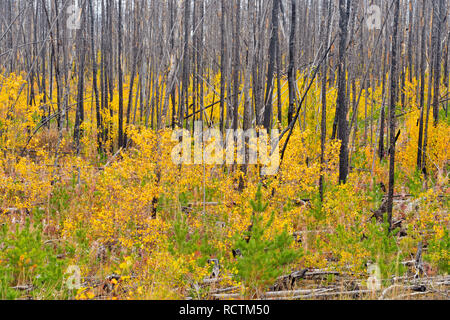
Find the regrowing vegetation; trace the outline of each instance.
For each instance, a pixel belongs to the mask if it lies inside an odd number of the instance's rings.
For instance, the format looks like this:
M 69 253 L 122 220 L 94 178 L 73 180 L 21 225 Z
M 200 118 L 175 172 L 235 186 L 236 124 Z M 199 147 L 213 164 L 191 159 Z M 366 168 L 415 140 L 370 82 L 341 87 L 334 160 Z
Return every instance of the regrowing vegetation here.
M 448 299 L 449 278 L 449 117 L 449 2 L 405 0 L 147 0 L 1 0 L 0 11 L 0 299 L 429 299 Z M 243 135 L 244 149 L 229 152 L 223 165 L 209 162 L 205 154 L 225 141 L 238 142 L 238 131 L 254 130 L 258 152 L 269 156 L 252 163 L 250 135 Z M 220 133 L 203 145 L 196 124 Z M 263 174 L 270 163 L 278 170 Z

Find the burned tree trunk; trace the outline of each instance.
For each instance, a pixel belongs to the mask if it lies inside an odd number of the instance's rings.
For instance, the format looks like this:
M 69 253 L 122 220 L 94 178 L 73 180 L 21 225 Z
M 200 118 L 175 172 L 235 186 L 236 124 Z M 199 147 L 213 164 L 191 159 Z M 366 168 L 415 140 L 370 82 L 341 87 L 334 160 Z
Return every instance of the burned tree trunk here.
M 93 89 L 95 97 L 95 104 L 96 108 L 95 108 L 97 127 L 97 138 L 98 148 L 99 152 L 103 152 L 102 133 L 103 129 L 102 128 L 102 120 L 100 110 L 99 94 L 98 90 L 97 77 L 97 67 L 95 43 L 94 34 L 94 23 L 95 25 L 93 6 L 92 4 L 93 0 L 89 0 L 90 22 L 91 51 L 92 69 L 92 75 Z
M 390 76 L 390 96 L 389 117 L 390 139 L 390 151 L 389 174 L 388 204 L 388 221 L 390 230 L 392 230 L 392 222 L 393 202 L 395 178 L 395 171 L 396 133 L 396 110 L 398 90 L 397 68 L 398 60 L 397 44 L 398 30 L 399 14 L 400 0 L 395 0 L 393 29 L 391 53 L 392 58 Z
M 122 1 L 118 1 L 118 55 L 117 59 L 118 69 L 118 82 L 119 94 L 118 127 L 118 145 L 119 149 L 125 147 L 123 125 L 123 81 L 122 58 Z
M 421 110 L 419 122 L 418 150 L 417 157 L 417 170 L 422 171 L 422 159 L 423 139 L 424 117 L 424 102 L 425 80 L 425 67 L 426 33 L 425 16 L 426 4 L 425 0 L 422 5 L 421 24 L 422 31 L 421 40 L 421 50 L 420 73 L 420 89 L 419 106 Z
M 80 139 L 82 136 L 82 131 L 81 126 L 84 121 L 84 75 L 85 63 L 86 41 L 86 37 L 82 35 L 84 29 L 80 29 L 77 33 L 78 51 L 79 60 L 78 73 L 78 83 L 77 104 L 75 124 L 74 131 L 74 138 L 78 152 L 80 145 Z M 84 13 L 82 21 L 85 25 L 85 19 L 86 15 Z
M 291 28 L 289 42 L 289 60 L 288 75 L 289 97 L 288 122 L 289 124 L 292 122 L 294 114 L 295 98 L 295 73 L 294 69 L 295 61 L 295 46 L 296 24 L 296 0 L 291 0 Z
M 320 160 L 322 168 L 320 169 L 324 171 L 325 159 L 325 148 L 327 129 L 327 123 L 326 125 L 327 117 L 327 83 L 328 65 L 326 57 L 322 67 L 322 82 L 321 97 L 322 103 L 321 126 L 321 149 Z M 328 39 L 330 30 L 331 19 L 331 2 L 328 0 L 324 0 L 322 3 L 323 9 L 322 18 L 324 21 L 321 28 L 322 33 L 321 38 L 323 55 L 327 49 L 329 45 Z M 324 196 L 324 175 L 322 171 L 319 180 L 319 192 L 321 201 L 323 202 Z
M 233 62 L 232 66 L 233 88 L 233 129 L 236 130 L 238 129 L 239 101 L 239 86 L 240 88 L 239 79 L 239 73 L 240 59 L 239 55 L 240 45 L 240 11 L 241 1 L 237 0 L 235 3 L 235 20 L 233 36 Z
M 183 126 L 185 115 L 187 115 L 189 111 L 189 107 L 188 90 L 190 81 L 189 78 L 189 49 L 190 27 L 190 8 L 191 0 L 184 0 L 184 39 L 183 62 L 182 89 L 182 97 L 180 103 L 179 121 L 181 126 Z
M 348 173 L 348 123 L 347 116 L 348 110 L 346 92 L 347 92 L 346 83 L 346 49 L 348 33 L 349 12 L 350 10 L 352 0 L 343 0 L 339 0 L 339 10 L 340 14 L 339 27 L 339 34 L 340 38 L 338 64 L 338 83 L 337 106 L 336 114 L 338 121 L 337 135 L 341 143 L 339 162 L 339 183 L 345 183 L 347 179 Z
M 225 93 L 226 59 L 225 35 L 225 0 L 221 0 L 221 21 L 220 25 L 221 35 L 221 39 L 220 62 L 220 71 L 221 75 L 220 82 L 220 129 L 223 134 L 225 127 L 225 118 L 224 120 L 225 114 Z
M 274 77 L 274 72 L 276 60 L 276 47 L 278 44 L 278 14 L 279 10 L 280 0 L 273 0 L 272 18 L 271 37 L 269 48 L 269 58 L 267 75 L 266 92 L 265 96 L 264 123 L 264 128 L 269 129 L 271 128 L 273 112 L 273 99 Z
M 436 1 L 433 1 L 433 33 L 432 37 L 433 57 L 434 83 L 433 104 L 433 108 L 434 126 L 437 126 L 439 119 L 440 92 L 441 68 L 442 49 L 441 40 L 442 26 L 444 23 L 446 13 L 445 6 L 445 0 L 440 0 Z

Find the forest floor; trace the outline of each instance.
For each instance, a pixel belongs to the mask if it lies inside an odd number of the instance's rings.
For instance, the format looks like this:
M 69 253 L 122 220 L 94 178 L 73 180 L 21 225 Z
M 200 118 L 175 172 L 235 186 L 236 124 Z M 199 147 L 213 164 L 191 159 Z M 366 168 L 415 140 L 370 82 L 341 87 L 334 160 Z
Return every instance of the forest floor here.
M 83 125 L 83 134 L 78 151 L 71 134 L 72 120 L 59 133 L 53 122 L 49 127 L 40 125 L 40 108 L 30 109 L 23 97 L 18 100 L 15 115 L 2 124 L 0 170 L 0 299 L 344 299 L 449 299 L 449 214 L 448 153 L 450 141 L 450 124 L 443 111 L 437 128 L 430 124 L 428 133 L 427 176 L 416 170 L 419 109 L 416 104 L 415 88 L 406 89 L 407 110 L 398 110 L 400 135 L 397 144 L 393 230 L 386 224 L 385 207 L 389 165 L 386 156 L 380 161 L 378 151 L 377 115 L 370 121 L 364 117 L 366 104 L 362 101 L 358 109 L 357 131 L 350 142 L 350 174 L 346 184 L 337 184 L 340 141 L 327 139 L 324 166 L 320 162 L 320 137 L 317 126 L 320 115 L 314 101 L 320 98 L 318 87 L 313 90 L 301 122 L 307 124 L 307 129 L 296 127 L 277 175 L 261 177 L 260 166 L 248 166 L 246 173 L 237 166 L 199 165 L 177 165 L 172 158 L 177 142 L 171 129 L 153 130 L 142 125 L 130 126 L 127 132 L 130 142 L 128 148 L 100 153 L 96 141 L 95 118 L 88 117 Z M 6 112 L 22 80 L 12 75 L 6 83 L 8 90 L 1 91 L 2 112 Z M 380 114 L 381 88 L 368 93 L 373 114 Z M 324 179 L 324 200 L 320 200 L 318 182 L 321 175 Z M 326 125 L 331 132 L 334 120 L 330 117 Z M 335 93 L 329 93 L 330 106 L 335 100 Z M 110 121 L 115 133 L 117 120 Z

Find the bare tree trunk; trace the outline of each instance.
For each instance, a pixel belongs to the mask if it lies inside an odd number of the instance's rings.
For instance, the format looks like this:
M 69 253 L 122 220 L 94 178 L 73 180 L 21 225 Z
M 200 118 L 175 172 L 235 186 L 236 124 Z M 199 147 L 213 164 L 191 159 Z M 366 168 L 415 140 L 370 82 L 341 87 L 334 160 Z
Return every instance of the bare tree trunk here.
M 445 4 L 445 0 L 439 0 L 437 1 L 433 1 L 433 34 L 432 38 L 433 54 L 434 83 L 433 106 L 434 126 L 437 126 L 439 121 L 440 90 L 441 68 L 442 48 L 441 44 L 441 40 L 442 26 L 446 15 Z
M 289 43 L 289 60 L 288 75 L 289 97 L 288 122 L 290 125 L 291 121 L 292 123 L 295 104 L 295 73 L 294 69 L 295 63 L 295 46 L 296 24 L 296 0 L 291 0 L 291 27 Z
M 280 126 L 282 123 L 282 111 L 281 90 L 281 72 L 282 64 L 281 59 L 280 46 L 278 42 L 277 41 L 276 50 L 276 59 L 277 67 L 276 71 L 277 89 L 277 119 Z
M 82 125 L 84 121 L 84 82 L 85 60 L 85 53 L 87 48 L 86 43 L 86 38 L 83 34 L 84 27 L 77 31 L 78 53 L 79 58 L 78 75 L 78 85 L 77 104 L 76 117 L 74 131 L 74 139 L 77 147 L 77 151 L 79 151 L 80 145 L 80 139 L 82 136 L 81 124 Z M 86 25 L 85 20 L 86 14 L 82 14 L 82 26 Z
M 421 24 L 422 31 L 421 40 L 421 50 L 420 73 L 420 97 L 419 106 L 421 110 L 419 122 L 418 150 L 417 155 L 417 169 L 422 172 L 422 159 L 423 139 L 424 117 L 424 108 L 425 110 L 424 102 L 425 80 L 425 67 L 426 33 L 425 15 L 426 5 L 425 0 L 422 5 Z
M 254 35 L 250 28 L 248 31 L 248 42 L 247 61 L 247 65 L 245 73 L 244 86 L 244 111 L 243 130 L 245 131 L 251 128 L 252 124 L 252 98 L 250 94 L 251 78 L 251 73 L 252 73 L 255 50 Z M 253 16 L 253 12 L 254 8 L 250 1 L 248 5 L 248 9 L 249 21 Z M 248 152 L 246 152 L 246 163 L 248 163 Z
M 339 0 L 339 8 L 340 16 L 339 27 L 340 41 L 339 45 L 338 76 L 337 112 L 338 126 L 337 130 L 338 138 L 341 142 L 341 146 L 339 160 L 339 183 L 346 183 L 348 172 L 348 125 L 347 116 L 348 110 L 346 94 L 346 71 L 345 67 L 346 63 L 346 57 L 345 59 L 348 31 L 348 25 L 351 0 L 348 0 L 347 5 L 345 0 Z
M 322 104 L 321 127 L 321 155 L 320 153 L 321 172 L 319 182 L 319 191 L 321 202 L 323 202 L 324 198 L 324 177 L 325 155 L 325 147 L 327 131 L 327 100 L 327 84 L 328 62 L 326 57 L 322 67 L 322 83 L 321 96 Z M 321 28 L 322 32 L 321 41 L 323 47 L 322 51 L 324 55 L 329 45 L 329 36 L 331 21 L 331 2 L 328 0 L 323 0 L 322 3 L 322 16 L 323 22 Z
M 450 32 L 448 32 L 447 35 L 446 53 L 445 57 L 444 76 L 444 82 L 446 86 L 447 92 L 447 99 L 448 99 L 450 98 L 450 94 L 449 90 L 450 86 L 449 65 L 449 60 L 450 54 L 449 56 L 450 36 Z M 447 119 L 448 113 L 448 108 L 449 104 L 448 100 L 445 102 L 445 115 Z M 448 21 L 447 20 L 448 25 L 449 26 L 450 26 L 450 22 Z M 450 28 L 449 27 L 446 29 L 448 30 Z
M 179 121 L 182 126 L 185 115 L 187 115 L 189 111 L 189 101 L 188 92 L 190 80 L 189 79 L 189 49 L 190 27 L 190 8 L 191 0 L 185 0 L 184 3 L 184 38 L 183 63 L 182 93 L 181 104 L 181 108 L 179 116 Z M 188 120 L 185 125 L 188 127 Z
M 131 50 L 132 54 L 132 69 L 130 78 L 129 91 L 128 102 L 126 116 L 126 129 L 123 140 L 124 148 L 128 142 L 128 138 L 127 131 L 130 124 L 131 112 L 133 100 L 133 90 L 136 74 L 136 70 L 138 62 L 138 58 L 140 50 L 138 43 L 139 31 L 140 27 L 140 23 L 136 22 L 138 18 L 135 14 L 135 22 L 134 27 L 133 42 Z M 139 8 L 136 9 L 139 10 Z
M 238 129 L 239 101 L 239 89 L 240 85 L 239 80 L 240 56 L 239 57 L 240 45 L 240 22 L 241 0 L 235 0 L 234 7 L 235 5 L 235 14 L 234 18 L 235 20 L 233 36 L 233 67 L 232 71 L 233 83 L 233 129 L 236 130 Z
M 220 24 L 221 36 L 221 42 L 220 65 L 220 70 L 221 74 L 220 85 L 220 127 L 222 134 L 225 129 L 225 120 L 224 116 L 225 110 L 225 94 L 226 60 L 225 34 L 225 0 L 221 0 L 221 20 Z
M 269 59 L 267 75 L 266 92 L 265 98 L 264 121 L 264 128 L 270 129 L 272 124 L 273 108 L 273 93 L 274 83 L 273 79 L 276 60 L 276 48 L 278 41 L 278 18 L 279 6 L 280 0 L 273 0 L 272 18 L 271 37 L 269 48 Z
M 379 147 L 379 156 L 380 160 L 384 160 L 385 150 L 384 140 L 385 128 L 385 101 L 384 99 L 386 91 L 386 67 L 388 54 L 387 37 L 386 35 L 386 45 L 385 43 L 386 48 L 384 57 L 383 61 L 382 74 L 382 94 L 383 100 L 381 108 L 381 113 L 380 118 L 381 116 L 380 125 Z
M 118 69 L 118 80 L 119 94 L 118 127 L 118 145 L 119 149 L 125 147 L 125 143 L 123 127 L 123 82 L 122 59 L 122 1 L 118 1 L 118 27 L 117 25 L 118 30 L 118 57 L 117 55 L 118 63 L 117 61 Z
M 398 59 L 397 44 L 398 32 L 399 14 L 400 0 L 394 0 L 395 7 L 394 10 L 394 16 L 391 54 L 392 58 L 390 76 L 390 87 L 391 93 L 389 112 L 390 143 L 389 183 L 388 198 L 388 214 L 389 230 L 392 230 L 393 196 L 394 198 L 395 170 L 396 136 L 396 109 L 398 93 L 398 80 L 397 69 Z
M 100 153 L 103 152 L 102 133 L 103 129 L 102 128 L 102 120 L 100 110 L 99 94 L 98 90 L 97 75 L 97 61 L 96 54 L 97 54 L 95 46 L 94 31 L 94 23 L 95 25 L 93 6 L 92 4 L 93 0 L 89 0 L 90 22 L 91 51 L 92 69 L 92 75 L 93 89 L 95 97 L 96 114 L 97 130 L 97 137 L 98 149 Z
M 428 136 L 428 130 L 429 124 L 432 99 L 432 81 L 434 73 L 430 63 L 428 82 L 427 107 L 425 121 L 424 136 L 423 140 L 422 157 L 422 173 L 424 174 L 425 182 L 426 184 L 427 182 L 428 177 L 427 166 L 427 158 Z M 429 48 L 430 52 L 429 56 L 432 56 L 432 51 L 433 49 L 431 45 Z

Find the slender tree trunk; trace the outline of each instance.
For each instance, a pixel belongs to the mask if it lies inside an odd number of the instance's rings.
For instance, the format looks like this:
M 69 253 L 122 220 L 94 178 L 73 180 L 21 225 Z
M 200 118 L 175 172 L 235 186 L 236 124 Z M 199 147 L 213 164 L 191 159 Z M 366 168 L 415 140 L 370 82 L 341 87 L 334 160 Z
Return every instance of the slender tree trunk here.
M 296 0 L 291 0 L 291 26 L 289 44 L 289 60 L 288 75 L 289 97 L 288 122 L 290 125 L 291 121 L 292 123 L 295 104 L 295 73 L 294 69 L 295 63 L 295 46 L 296 24 Z
M 351 0 L 348 0 L 347 5 L 345 0 L 339 0 L 339 10 L 340 14 L 339 29 L 340 41 L 339 45 L 338 76 L 337 112 L 338 126 L 337 130 L 338 138 L 341 142 L 339 161 L 339 183 L 345 183 L 348 175 L 348 123 L 347 116 L 348 110 L 346 94 L 346 71 L 345 67 L 346 63 L 346 50 L 348 31 L 349 12 Z
M 422 30 L 421 39 L 421 49 L 420 72 L 420 97 L 419 106 L 421 111 L 420 113 L 419 126 L 419 130 L 417 154 L 417 169 L 422 172 L 422 159 L 423 139 L 424 117 L 424 112 L 425 108 L 424 103 L 425 79 L 425 66 L 426 34 L 425 13 L 426 7 L 426 3 L 424 0 L 422 5 L 421 26 Z
M 77 147 L 77 151 L 79 151 L 80 145 L 80 140 L 82 136 L 82 132 L 81 127 L 84 121 L 84 80 L 85 62 L 86 42 L 86 38 L 83 34 L 84 27 L 77 31 L 78 38 L 77 43 L 79 60 L 78 73 L 78 83 L 77 106 L 76 117 L 74 131 L 74 139 Z M 83 25 L 85 25 L 85 19 L 86 15 L 82 13 L 83 19 Z
M 394 16 L 391 54 L 392 58 L 390 76 L 390 87 L 391 93 L 389 112 L 390 143 L 390 151 L 389 174 L 388 206 L 388 214 L 389 230 L 392 230 L 393 196 L 394 198 L 395 170 L 396 136 L 396 109 L 398 90 L 397 68 L 398 61 L 397 42 L 398 34 L 399 14 L 400 0 L 394 0 Z
M 439 121 L 440 90 L 441 70 L 441 60 L 442 56 L 441 47 L 441 40 L 442 26 L 446 15 L 445 11 L 445 0 L 438 0 L 433 2 L 433 33 L 432 40 L 434 63 L 433 61 L 434 77 L 434 82 L 433 105 L 434 126 L 437 126 Z
M 446 53 L 445 57 L 444 76 L 444 82 L 446 86 L 447 92 L 446 99 L 450 99 L 450 94 L 449 90 L 450 86 L 449 65 L 449 60 L 450 54 L 449 56 L 450 36 L 450 31 L 447 35 Z M 449 101 L 448 100 L 445 103 L 445 111 L 446 119 L 448 115 L 448 111 Z M 447 20 L 448 26 L 450 26 L 450 22 L 448 21 Z
M 236 130 L 238 129 L 239 102 L 239 90 L 240 86 L 239 79 L 240 57 L 239 55 L 240 47 L 240 24 L 241 0 L 235 0 L 234 7 L 235 5 L 235 21 L 233 37 L 233 69 L 232 73 L 233 81 L 233 129 Z
M 123 80 L 122 61 L 122 1 L 118 1 L 118 48 L 117 58 L 118 60 L 117 64 L 118 66 L 118 78 L 119 94 L 118 127 L 118 145 L 119 149 L 126 146 L 125 145 L 123 126 Z
M 379 149 L 379 156 L 380 160 L 384 160 L 385 150 L 384 138 L 385 130 L 385 101 L 384 99 L 386 91 L 386 68 L 388 52 L 387 49 L 388 48 L 387 44 L 388 42 L 386 38 L 386 49 L 383 61 L 382 74 L 382 95 L 383 99 L 381 109 L 381 113 L 380 118 L 381 116 L 380 125 L 379 146 L 378 151 Z
M 278 41 L 278 18 L 279 6 L 280 0 L 273 0 L 272 18 L 271 37 L 269 48 L 269 58 L 267 76 L 266 93 L 265 97 L 264 122 L 264 128 L 270 129 L 272 124 L 273 108 L 273 104 L 274 72 L 276 60 L 276 48 Z
M 325 147 L 327 131 L 327 88 L 327 81 L 328 65 L 326 57 L 322 67 L 322 83 L 321 96 L 322 104 L 321 127 L 321 153 L 320 157 L 321 169 L 321 173 L 319 181 L 319 191 L 321 202 L 323 202 L 324 198 L 324 187 Z M 327 22 L 322 22 L 322 35 L 321 40 L 323 48 L 323 55 L 325 52 L 329 46 L 329 42 L 328 40 L 330 29 L 331 19 L 331 2 L 327 0 L 322 1 L 323 10 L 322 15 L 322 19 Z M 326 19 L 327 15 L 329 17 Z
M 90 26 L 91 48 L 91 53 L 93 81 L 93 89 L 95 97 L 96 114 L 97 130 L 97 138 L 98 148 L 99 152 L 103 152 L 102 133 L 103 129 L 102 128 L 102 119 L 100 109 L 99 94 L 98 90 L 97 75 L 97 54 L 95 46 L 94 29 L 94 23 L 95 25 L 93 6 L 92 4 L 93 0 L 89 0 L 90 20 Z
M 126 116 L 126 129 L 123 140 L 124 148 L 128 142 L 128 138 L 127 131 L 130 124 L 131 112 L 133 101 L 133 91 L 136 74 L 136 70 L 138 62 L 138 57 L 140 50 L 138 43 L 139 32 L 140 24 L 135 20 L 133 42 L 131 50 L 132 54 L 132 67 L 130 79 L 129 89 L 128 102 Z M 135 19 L 138 19 L 138 18 L 135 14 Z M 136 98 L 137 100 L 137 95 Z
M 190 27 L 190 8 L 191 0 L 185 0 L 184 3 L 184 38 L 183 63 L 183 80 L 182 78 L 183 85 L 182 90 L 181 109 L 181 113 L 179 117 L 180 124 L 182 125 L 184 121 L 183 120 L 189 111 L 189 98 L 188 93 L 190 81 L 189 70 L 189 49 Z M 188 121 L 186 121 L 186 125 L 188 128 Z
M 226 58 L 225 35 L 225 0 L 221 0 L 221 20 L 220 24 L 221 36 L 221 40 L 220 63 L 220 71 L 221 75 L 220 82 L 220 127 L 222 134 L 225 129 L 225 94 L 226 68 Z

